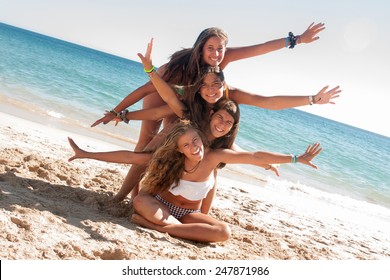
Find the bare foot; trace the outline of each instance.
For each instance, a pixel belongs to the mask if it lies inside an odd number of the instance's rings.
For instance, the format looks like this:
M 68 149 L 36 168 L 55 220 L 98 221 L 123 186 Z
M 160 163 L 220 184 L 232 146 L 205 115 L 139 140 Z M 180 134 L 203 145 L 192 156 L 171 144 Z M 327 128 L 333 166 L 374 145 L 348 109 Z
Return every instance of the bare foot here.
M 159 226 L 145 219 L 145 218 L 138 214 L 133 214 L 131 218 L 131 221 L 140 225 L 144 227 L 158 230 L 161 226 Z

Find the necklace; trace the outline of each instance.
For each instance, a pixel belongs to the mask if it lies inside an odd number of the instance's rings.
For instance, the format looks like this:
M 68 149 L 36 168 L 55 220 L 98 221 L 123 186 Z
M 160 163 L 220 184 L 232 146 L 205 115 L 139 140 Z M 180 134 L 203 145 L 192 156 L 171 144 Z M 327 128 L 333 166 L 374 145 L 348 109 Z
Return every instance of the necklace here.
M 199 161 L 194 167 L 189 170 L 186 170 L 184 167 L 184 171 L 189 174 L 191 174 L 195 172 L 199 166 L 201 161 Z

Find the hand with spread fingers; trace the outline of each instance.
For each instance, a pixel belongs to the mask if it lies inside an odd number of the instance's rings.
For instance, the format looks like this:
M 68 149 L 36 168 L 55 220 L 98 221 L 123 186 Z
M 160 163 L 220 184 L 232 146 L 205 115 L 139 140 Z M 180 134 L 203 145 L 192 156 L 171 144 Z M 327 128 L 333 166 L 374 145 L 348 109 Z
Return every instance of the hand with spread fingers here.
M 305 153 L 297 157 L 297 162 L 310 166 L 316 169 L 318 167 L 311 162 L 313 158 L 317 156 L 322 150 L 320 143 L 316 143 L 313 145 L 309 145 Z
M 335 102 L 333 102 L 333 99 L 337 98 L 340 96 L 341 90 L 339 86 L 337 86 L 329 90 L 328 91 L 329 86 L 325 86 L 327 87 L 322 88 L 319 93 L 318 93 L 314 96 L 313 97 L 313 103 L 316 104 L 335 104 Z
M 319 23 L 314 25 L 314 21 L 305 31 L 305 32 L 300 35 L 300 39 L 301 43 L 310 43 L 319 39 L 318 33 L 324 30 L 325 28 L 325 24 L 323 23 Z

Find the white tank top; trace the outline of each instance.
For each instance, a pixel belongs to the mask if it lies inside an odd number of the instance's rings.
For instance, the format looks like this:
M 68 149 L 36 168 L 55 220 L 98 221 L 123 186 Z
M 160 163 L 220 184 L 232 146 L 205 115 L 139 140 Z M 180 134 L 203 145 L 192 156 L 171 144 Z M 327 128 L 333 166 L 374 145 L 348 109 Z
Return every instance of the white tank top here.
M 180 195 L 188 200 L 195 201 L 204 199 L 207 195 L 210 189 L 212 189 L 214 185 L 214 176 L 212 175 L 208 181 L 202 182 L 196 182 L 180 179 L 179 184 L 175 187 L 171 186 L 169 190 L 169 192 L 176 196 Z

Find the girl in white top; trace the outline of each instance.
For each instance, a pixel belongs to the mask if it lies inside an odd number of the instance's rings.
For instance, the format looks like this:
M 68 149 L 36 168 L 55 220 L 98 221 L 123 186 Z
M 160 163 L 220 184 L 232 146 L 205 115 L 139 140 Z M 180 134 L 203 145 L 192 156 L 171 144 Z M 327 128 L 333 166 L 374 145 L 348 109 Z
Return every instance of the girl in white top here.
M 186 180 L 195 184 L 189 188 L 205 185 L 212 179 L 215 168 L 221 163 L 228 163 L 261 165 L 273 163 L 277 164 L 284 163 L 298 162 L 313 167 L 318 168 L 310 161 L 322 151 L 320 144 L 309 145 L 305 153 L 299 156 L 266 152 L 239 152 L 228 149 L 210 149 L 204 146 L 202 134 L 187 121 L 180 121 L 175 125 L 164 141 L 163 145 L 152 154 L 127 151 L 101 152 L 102 153 L 87 152 L 81 149 L 69 138 L 70 144 L 76 154 L 68 160 L 70 161 L 79 158 L 87 158 L 118 163 L 144 164 L 150 162 L 141 183 L 141 189 L 142 195 L 138 195 L 133 202 L 133 206 L 138 214 L 132 215 L 132 221 L 144 226 L 182 238 L 198 241 L 211 242 L 218 242 L 227 240 L 230 236 L 230 229 L 228 225 L 206 214 L 200 213 L 201 201 L 200 196 L 188 195 L 188 188 L 184 185 Z
M 233 101 L 238 104 L 246 104 L 276 110 L 312 104 L 334 104 L 334 99 L 339 97 L 340 90 L 338 86 L 329 90 L 327 86 L 322 89 L 315 95 L 305 96 L 279 96 L 267 97 L 247 92 L 229 87 L 226 83 L 222 72 L 212 67 L 201 67 L 198 78 L 191 87 L 184 87 L 184 96 L 179 96 L 175 90 L 154 70 L 151 57 L 153 45 L 153 38 L 148 44 L 145 55 L 138 54 L 150 79 L 160 96 L 167 104 L 167 105 L 156 108 L 134 112 L 123 111 L 120 115 L 122 120 L 127 122 L 132 119 L 155 120 L 160 120 L 169 116 L 175 115 L 180 118 L 186 118 L 197 124 L 200 129 L 206 132 L 207 136 L 211 136 L 214 133 L 207 133 L 209 126 L 209 115 L 216 111 L 213 108 L 216 103 L 226 99 Z M 136 189 L 133 189 L 136 185 L 142 169 L 136 166 L 132 166 L 119 192 L 115 197 L 118 201 L 125 198 L 129 192 L 133 190 L 132 196 L 136 195 Z M 158 146 L 158 136 L 148 144 L 147 148 Z M 232 145 L 218 146 L 212 145 L 213 148 L 232 148 Z M 226 137 L 220 133 L 217 142 L 221 142 Z M 115 119 L 120 122 L 120 117 Z M 235 138 L 231 137 L 233 143 Z

